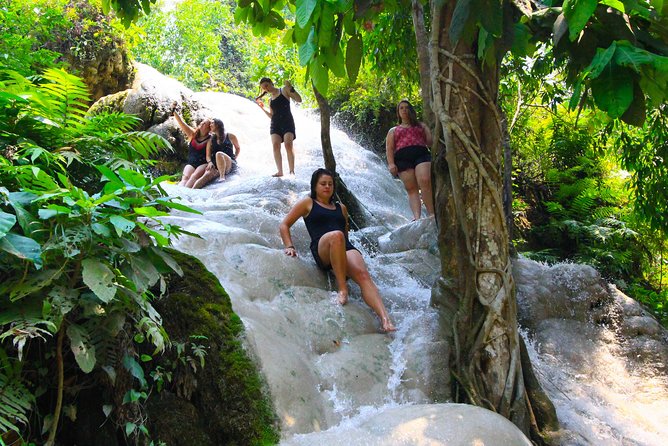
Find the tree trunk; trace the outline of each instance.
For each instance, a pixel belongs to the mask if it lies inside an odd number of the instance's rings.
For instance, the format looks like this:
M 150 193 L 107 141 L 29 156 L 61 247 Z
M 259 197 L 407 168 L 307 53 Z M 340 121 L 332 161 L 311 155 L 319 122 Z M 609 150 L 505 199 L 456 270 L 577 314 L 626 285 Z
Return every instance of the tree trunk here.
M 336 163 L 332 148 L 330 132 L 331 126 L 331 117 L 330 108 L 327 100 L 313 85 L 313 91 L 319 106 L 321 127 L 321 144 L 325 168 L 334 174 L 337 185 L 337 195 L 339 200 L 345 204 L 348 210 L 351 226 L 358 230 L 367 225 L 368 217 L 361 204 L 348 188 L 343 180 L 336 171 Z
M 430 66 L 428 46 L 429 39 L 427 33 L 425 25 L 423 6 L 420 0 L 412 0 L 412 17 L 416 39 L 416 44 L 420 74 L 420 82 L 421 96 L 423 104 L 423 120 L 430 129 L 433 129 L 434 123 L 434 115 L 431 106 L 432 95 L 431 94 L 431 83 L 429 67 Z
M 499 74 L 497 68 L 482 65 L 476 56 L 477 46 L 460 41 L 456 44 L 449 40 L 449 28 L 456 2 L 432 2 L 432 19 L 430 45 L 431 74 L 437 143 L 433 165 L 436 217 L 439 224 L 439 245 L 441 256 L 441 276 L 432 293 L 432 302 L 439 309 L 442 334 L 451 344 L 449 363 L 452 380 L 452 399 L 485 407 L 509 419 L 529 436 L 535 423 L 523 380 L 516 310 L 516 300 L 509 253 L 509 242 L 502 197 L 503 177 L 501 172 L 503 131 L 497 101 Z

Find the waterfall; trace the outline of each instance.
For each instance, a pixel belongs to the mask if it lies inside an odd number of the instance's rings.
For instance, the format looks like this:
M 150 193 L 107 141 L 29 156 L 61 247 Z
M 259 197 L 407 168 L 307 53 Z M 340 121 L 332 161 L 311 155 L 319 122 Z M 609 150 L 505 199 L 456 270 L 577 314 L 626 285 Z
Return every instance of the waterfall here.
M 168 220 L 202 237 L 181 237 L 174 247 L 199 258 L 221 280 L 246 328 L 245 343 L 263 372 L 279 418 L 284 444 L 463 444 L 469 434 L 479 439 L 496 438 L 486 444 L 529 444 L 518 436 L 499 443 L 500 432 L 513 431 L 507 420 L 485 419 L 484 428 L 469 426 L 469 431 L 459 431 L 469 418 L 488 416 L 468 413 L 470 406 L 433 404 L 444 400 L 447 348 L 436 336 L 437 315 L 429 305 L 431 286 L 440 266 L 433 244 L 435 233 L 433 219 L 410 223 L 411 215 L 402 184 L 390 176 L 381 158 L 353 142 L 344 132 L 332 128 L 332 141 L 339 174 L 365 207 L 373 226 L 351 233 L 351 241 L 359 247 L 398 331 L 392 335 L 380 334 L 378 321 L 371 310 L 361 301 L 359 287 L 351 286 L 351 302 L 342 307 L 333 302 L 334 279 L 317 269 L 308 249 L 309 238 L 301 219 L 291 228 L 298 258 L 284 256 L 277 226 L 292 205 L 308 192 L 311 172 L 322 165 L 319 121 L 308 111 L 293 108 L 296 122 L 296 175 L 276 179 L 267 117 L 251 100 L 222 93 L 194 93 L 191 98 L 201 104 L 206 115 L 223 119 L 227 130 L 238 137 L 241 147 L 238 173 L 198 191 L 167 184 L 164 189 L 202 214 L 174 212 Z M 559 444 L 657 445 L 668 436 L 668 387 L 665 376 L 650 376 L 617 357 L 612 333 L 589 338 L 583 328 L 553 321 L 552 339 L 527 334 L 530 353 L 540 379 L 556 405 L 564 431 Z M 450 432 L 439 436 L 431 431 L 448 423 Z M 544 348 L 550 342 L 562 348 Z

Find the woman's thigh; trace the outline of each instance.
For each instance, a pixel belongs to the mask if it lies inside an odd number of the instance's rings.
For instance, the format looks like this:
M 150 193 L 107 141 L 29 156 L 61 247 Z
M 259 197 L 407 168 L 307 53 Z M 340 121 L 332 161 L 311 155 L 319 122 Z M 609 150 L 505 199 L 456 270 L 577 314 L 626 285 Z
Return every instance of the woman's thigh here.
M 345 250 L 345 235 L 340 231 L 332 231 L 323 235 L 320 239 L 318 243 L 318 254 L 323 265 L 327 267 L 331 265 L 331 254 L 332 246 L 334 241 L 343 242 L 338 244 Z

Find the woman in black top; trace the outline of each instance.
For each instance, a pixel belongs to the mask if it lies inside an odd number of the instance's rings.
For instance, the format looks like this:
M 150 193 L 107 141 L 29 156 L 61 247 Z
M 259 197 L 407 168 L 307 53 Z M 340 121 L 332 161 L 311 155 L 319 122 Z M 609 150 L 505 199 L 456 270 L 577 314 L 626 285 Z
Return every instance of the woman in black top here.
M 206 149 L 207 174 L 205 175 L 214 177 L 217 172 L 223 182 L 226 175 L 236 168 L 236 159 L 240 152 L 240 146 L 237 137 L 233 134 L 225 132 L 224 123 L 219 119 L 213 119 L 211 124 L 212 134 Z
M 287 155 L 290 174 L 294 174 L 294 163 L 293 142 L 296 137 L 294 120 L 290 108 L 290 98 L 299 103 L 303 100 L 287 79 L 284 83 L 284 87 L 279 89 L 275 87 L 271 79 L 265 77 L 260 80 L 260 87 L 263 93 L 256 98 L 256 102 L 271 119 L 270 132 L 275 162 L 277 167 L 277 172 L 272 176 L 277 177 L 283 176 L 282 158 L 280 148 L 282 142 L 285 147 Z M 265 108 L 265 104 L 262 99 L 268 92 L 271 96 L 269 111 Z
M 325 169 L 318 169 L 313 174 L 311 180 L 311 194 L 295 204 L 279 226 L 280 234 L 285 247 L 284 251 L 286 255 L 296 258 L 297 254 L 291 239 L 290 228 L 301 216 L 304 220 L 311 239 L 310 249 L 318 267 L 324 270 L 332 269 L 336 279 L 338 291 L 338 300 L 341 305 L 346 305 L 348 298 L 347 277 L 352 278 L 361 288 L 363 299 L 380 318 L 382 329 L 387 332 L 396 330 L 390 320 L 377 287 L 370 276 L 361 253 L 348 241 L 348 215 L 346 206 L 333 200 L 335 193 L 335 185 L 332 173 Z
M 179 185 L 191 188 L 201 188 L 210 180 L 203 178 L 206 172 L 207 165 L 206 158 L 206 148 L 210 139 L 210 127 L 211 121 L 207 119 L 202 120 L 196 128 L 194 128 L 185 123 L 179 114 L 175 110 L 177 104 L 174 102 L 170 111 L 177 123 L 188 139 L 188 159 L 183 171 L 183 175 Z

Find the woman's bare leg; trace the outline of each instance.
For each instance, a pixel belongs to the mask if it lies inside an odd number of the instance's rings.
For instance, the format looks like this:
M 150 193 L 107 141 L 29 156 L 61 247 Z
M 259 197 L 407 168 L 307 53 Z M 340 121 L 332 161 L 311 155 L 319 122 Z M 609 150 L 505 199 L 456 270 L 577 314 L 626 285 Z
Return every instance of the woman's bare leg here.
M 206 170 L 206 165 L 205 170 L 201 175 L 194 183 L 192 187 L 194 189 L 199 189 L 210 183 L 217 175 L 217 173 L 215 169 Z
M 415 169 L 410 169 L 400 172 L 399 171 L 399 176 L 403 183 L 406 189 L 408 195 L 409 205 L 414 216 L 416 220 L 420 218 L 421 210 L 421 203 L 419 194 L 418 183 L 416 178 Z
M 226 154 L 222 152 L 216 152 L 216 164 L 219 175 L 221 180 L 225 181 L 225 175 L 230 172 L 232 165 L 232 159 Z
M 396 329 L 390 319 L 377 287 L 370 276 L 362 256 L 358 250 L 350 250 L 346 252 L 347 258 L 347 274 L 360 286 L 362 293 L 362 298 L 373 311 L 377 314 L 381 321 L 382 330 L 388 332 L 397 330 Z
M 182 178 L 178 184 L 180 186 L 186 186 L 186 184 L 195 170 L 193 166 L 189 164 L 185 166 L 183 171 Z
M 346 304 L 348 299 L 348 291 L 346 279 L 347 260 L 345 236 L 343 232 L 339 231 L 332 231 L 322 236 L 319 241 L 318 246 L 318 254 L 324 265 L 327 266 L 331 265 L 337 284 L 338 296 L 338 300 L 341 305 Z
M 293 148 L 294 134 L 290 132 L 284 135 L 284 145 L 286 150 L 288 162 L 289 169 L 289 173 L 293 175 L 295 174 L 295 160 Z
M 197 167 L 192 174 L 188 180 L 185 185 L 185 187 L 192 188 L 193 188 L 195 183 L 206 171 L 206 164 Z
M 283 176 L 282 160 L 281 149 L 281 137 L 277 134 L 272 134 L 271 137 L 274 158 L 277 168 L 277 172 L 272 176 L 279 177 Z
M 431 161 L 418 164 L 415 168 L 415 174 L 418 185 L 421 192 L 422 198 L 429 216 L 434 215 L 433 195 L 431 177 Z

